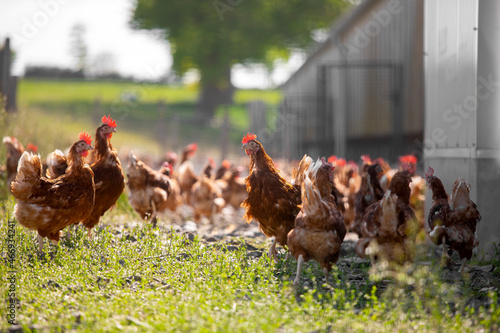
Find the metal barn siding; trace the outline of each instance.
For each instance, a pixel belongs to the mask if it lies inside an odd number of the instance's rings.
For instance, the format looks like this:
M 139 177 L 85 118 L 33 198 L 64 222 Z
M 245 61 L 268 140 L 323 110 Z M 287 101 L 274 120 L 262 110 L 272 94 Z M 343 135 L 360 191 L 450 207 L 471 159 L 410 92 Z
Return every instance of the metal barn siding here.
M 500 133 L 500 93 L 499 89 L 500 75 L 500 0 L 427 0 L 425 4 L 425 67 L 426 81 L 425 164 L 434 168 L 437 176 L 441 178 L 447 191 L 451 191 L 452 184 L 458 178 L 464 178 L 471 186 L 471 199 L 476 202 L 483 219 L 477 226 L 477 236 L 480 243 L 476 253 L 488 255 L 494 253 L 492 244 L 500 242 L 500 218 L 495 210 L 500 199 Z M 431 208 L 431 193 L 426 193 L 426 212 Z
M 421 147 L 423 128 L 423 108 L 424 104 L 423 73 L 423 0 L 408 1 L 392 0 L 367 0 L 333 26 L 329 38 L 284 85 L 283 113 L 296 115 L 295 122 L 306 121 L 296 126 L 290 126 L 290 130 L 303 130 L 297 143 L 297 150 L 284 153 L 286 157 L 299 158 L 305 153 L 312 155 L 324 155 L 335 154 L 354 159 L 365 153 L 393 158 L 399 154 L 413 152 Z M 289 138 L 294 134 L 288 132 L 282 136 Z M 308 120 L 313 116 L 317 121 Z
M 470 103 L 474 100 L 476 92 L 477 56 L 478 0 L 432 0 L 426 2 L 425 11 L 425 29 L 426 33 L 425 50 L 426 82 L 427 86 L 426 91 L 428 95 L 426 109 L 432 111 L 432 115 L 427 115 L 425 132 L 432 134 L 426 138 L 426 154 L 429 155 L 442 148 L 463 148 L 463 154 L 467 155 L 468 149 L 476 146 L 476 118 L 470 115 L 476 111 L 476 103 Z

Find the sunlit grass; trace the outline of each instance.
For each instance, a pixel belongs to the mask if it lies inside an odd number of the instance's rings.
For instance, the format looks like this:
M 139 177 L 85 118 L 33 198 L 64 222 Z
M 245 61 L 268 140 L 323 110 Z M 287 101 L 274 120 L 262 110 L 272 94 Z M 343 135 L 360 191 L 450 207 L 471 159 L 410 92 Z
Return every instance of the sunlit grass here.
M 360 284 L 354 284 L 347 278 L 351 271 L 341 260 L 332 272 L 333 281 L 331 287 L 323 285 L 321 269 L 314 261 L 304 265 L 303 282 L 299 289 L 291 286 L 296 267 L 293 259 L 285 261 L 283 255 L 278 265 L 264 255 L 259 258 L 248 256 L 244 240 L 236 238 L 216 243 L 205 243 L 197 235 L 191 242 L 186 235 L 169 229 L 152 229 L 150 224 L 140 221 L 121 198 L 114 211 L 105 215 L 102 226 L 95 228 L 93 241 L 88 241 L 85 230 L 79 229 L 68 242 L 64 237 L 56 247 L 45 241 L 45 255 L 37 255 L 36 234 L 16 224 L 14 228 L 15 258 L 16 321 L 26 329 L 53 330 L 68 330 L 80 332 L 136 330 L 143 331 L 246 332 L 250 331 L 269 332 L 353 331 L 384 332 L 402 331 L 439 332 L 447 331 L 474 332 L 498 329 L 500 313 L 495 293 L 490 293 L 491 307 L 475 309 L 466 306 L 466 296 L 455 286 L 442 281 L 431 266 L 416 266 L 409 271 L 404 270 L 388 278 L 368 277 L 369 265 L 361 264 L 358 268 L 365 277 Z M 0 261 L 0 277 L 4 282 L 13 275 L 6 259 L 7 220 L 12 219 L 13 201 L 9 200 L 2 203 L 3 216 L 0 221 L 1 256 L 4 260 Z M 0 308 L 0 329 L 8 328 L 6 305 Z M 6 295 L 7 289 L 3 283 L 1 294 Z

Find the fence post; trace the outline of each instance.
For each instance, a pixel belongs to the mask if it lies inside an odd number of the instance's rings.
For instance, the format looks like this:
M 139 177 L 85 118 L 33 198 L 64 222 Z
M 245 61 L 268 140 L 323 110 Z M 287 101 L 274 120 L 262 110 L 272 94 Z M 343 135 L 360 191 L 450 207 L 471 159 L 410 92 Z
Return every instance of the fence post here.
M 165 121 L 166 117 L 166 103 L 164 99 L 162 99 L 158 101 L 157 114 L 157 124 L 156 128 L 157 134 L 157 139 L 161 147 L 165 144 L 166 140 L 166 126 Z
M 221 161 L 227 158 L 228 149 L 229 131 L 230 127 L 229 114 L 227 107 L 224 111 L 224 115 L 222 124 L 220 141 L 221 151 Z
M 13 112 L 17 112 L 17 95 L 18 77 L 16 76 L 11 76 L 8 81 L 8 87 L 6 105 L 6 111 L 11 113 Z
M 15 104 L 15 95 L 12 95 L 10 90 L 10 68 L 11 60 L 10 39 L 6 38 L 3 48 L 0 51 L 0 100 L 1 106 L 5 106 L 8 112 L 12 112 L 16 111 Z M 13 87 L 14 93 L 16 93 L 17 87 Z M 9 102 L 9 98 L 13 100 L 12 102 Z

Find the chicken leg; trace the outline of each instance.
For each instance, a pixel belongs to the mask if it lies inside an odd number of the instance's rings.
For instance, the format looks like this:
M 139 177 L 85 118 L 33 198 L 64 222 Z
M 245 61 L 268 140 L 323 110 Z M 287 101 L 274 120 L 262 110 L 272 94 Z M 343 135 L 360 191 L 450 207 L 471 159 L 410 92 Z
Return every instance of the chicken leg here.
M 67 241 L 69 241 L 72 235 L 72 232 L 73 234 L 75 230 L 75 226 L 74 224 L 69 226 L 68 226 L 66 230 L 66 234 L 65 236 Z
M 153 209 L 152 218 L 152 225 L 155 230 L 157 224 L 156 207 L 155 203 L 153 201 L 151 202 L 152 206 L 152 211 Z
M 276 251 L 276 244 L 277 242 L 276 237 L 275 237 L 271 246 L 268 252 L 269 259 L 270 258 L 274 258 L 275 262 L 278 262 L 278 259 Z
M 443 265 L 445 265 L 450 268 L 452 262 L 450 257 L 448 254 L 446 247 L 446 237 L 444 236 L 443 235 L 442 240 L 443 252 L 441 261 Z
M 467 258 L 463 258 L 462 261 L 461 267 L 459 271 L 462 276 L 464 274 L 467 260 Z
M 39 249 L 39 253 L 42 253 L 43 247 L 43 237 L 39 234 L 38 233 L 37 240 L 38 238 Z
M 293 283 L 294 286 L 298 286 L 300 282 L 300 277 L 301 273 L 302 265 L 304 261 L 304 258 L 302 254 L 298 256 L 297 263 L 297 272 L 296 277 Z
M 325 284 L 329 285 L 329 271 L 327 267 L 323 267 L 323 271 L 325 275 Z

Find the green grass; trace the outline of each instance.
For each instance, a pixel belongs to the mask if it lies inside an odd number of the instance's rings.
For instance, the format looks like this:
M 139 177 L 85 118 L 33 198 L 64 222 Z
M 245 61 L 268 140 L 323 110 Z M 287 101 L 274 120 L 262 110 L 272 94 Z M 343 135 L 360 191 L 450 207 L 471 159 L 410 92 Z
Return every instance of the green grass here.
M 214 243 L 206 243 L 197 236 L 191 241 L 186 235 L 161 227 L 156 230 L 138 220 L 122 196 L 115 211 L 105 214 L 102 226 L 94 229 L 95 239 L 89 242 L 84 231 L 79 228 L 69 241 L 63 238 L 56 247 L 45 240 L 45 255 L 37 255 L 36 234 L 16 224 L 8 224 L 13 218 L 13 199 L 5 200 L 1 206 L 0 234 L 1 244 L 0 278 L 2 282 L 0 292 L 4 300 L 0 307 L 0 331 L 8 327 L 9 290 L 13 281 L 16 307 L 15 314 L 17 322 L 26 330 L 90 332 L 98 331 L 233 332 L 367 332 L 392 332 L 396 331 L 441 332 L 448 331 L 473 332 L 499 329 L 500 309 L 496 293 L 489 293 L 492 305 L 487 309 L 470 307 L 466 301 L 473 294 L 466 294 L 458 285 L 444 282 L 435 266 L 415 265 L 411 272 L 399 273 L 391 278 L 374 275 L 370 278 L 368 272 L 370 265 L 365 263 L 347 264 L 348 258 L 342 258 L 332 272 L 333 282 L 331 287 L 323 285 L 322 272 L 315 262 L 304 264 L 301 288 L 292 288 L 296 265 L 293 259 L 286 261 L 282 255 L 278 265 L 264 255 L 259 258 L 248 256 L 247 247 L 253 245 L 240 238 L 232 238 Z M 348 277 L 354 271 L 364 277 L 356 284 Z M 264 245 L 255 243 L 258 249 L 265 252 Z M 8 253 L 13 253 L 14 261 L 9 261 Z

